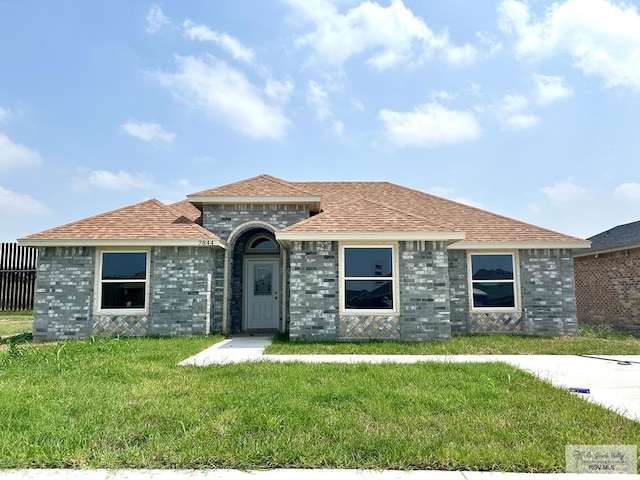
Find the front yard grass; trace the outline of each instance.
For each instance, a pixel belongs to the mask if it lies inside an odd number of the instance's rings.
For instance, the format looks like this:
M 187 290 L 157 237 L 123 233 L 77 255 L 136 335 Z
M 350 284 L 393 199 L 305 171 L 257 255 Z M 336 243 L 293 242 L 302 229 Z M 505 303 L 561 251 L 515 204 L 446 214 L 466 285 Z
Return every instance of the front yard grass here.
M 33 316 L 33 312 L 29 311 L 11 312 L 0 311 L 0 337 L 9 336 L 32 331 Z
M 640 339 L 629 335 L 619 335 L 608 332 L 601 332 L 588 328 L 582 328 L 579 337 L 537 337 L 493 334 L 489 335 L 465 335 L 453 336 L 450 340 L 427 342 L 368 341 L 358 342 L 322 342 L 290 341 L 287 335 L 278 335 L 270 346 L 265 349 L 265 354 L 376 354 L 399 355 L 456 355 L 460 354 L 479 355 L 515 355 L 538 354 L 579 355 L 640 355 Z
M 218 341 L 222 337 L 95 339 L 54 344 L 12 345 L 0 355 L 0 410 L 0 468 L 273 468 L 333 468 L 491 470 L 522 472 L 563 472 L 565 444 L 639 444 L 640 424 L 554 388 L 524 372 L 501 363 L 477 364 L 285 364 L 265 362 L 205 367 L 177 367 L 175 363 Z

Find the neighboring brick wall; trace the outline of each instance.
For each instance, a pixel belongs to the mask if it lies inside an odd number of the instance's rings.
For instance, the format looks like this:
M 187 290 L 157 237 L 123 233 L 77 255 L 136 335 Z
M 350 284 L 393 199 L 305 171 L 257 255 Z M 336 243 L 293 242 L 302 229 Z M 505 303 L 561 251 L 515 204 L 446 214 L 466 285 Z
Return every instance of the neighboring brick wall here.
M 268 223 L 276 229 L 280 229 L 298 222 L 309 217 L 309 210 L 306 205 L 288 204 L 262 204 L 250 205 L 246 204 L 236 205 L 203 205 L 203 227 L 227 241 L 228 237 L 238 226 L 251 221 L 260 221 Z
M 33 335 L 35 341 L 83 338 L 91 335 L 91 317 L 93 297 L 95 264 L 95 252 L 93 248 L 79 247 L 48 247 L 39 249 L 37 274 L 35 291 Z
M 449 274 L 450 296 L 450 314 L 451 330 L 452 334 L 470 334 L 470 319 L 468 289 L 467 256 L 467 251 L 463 250 L 448 250 Z
M 208 274 L 212 273 L 216 262 L 214 249 L 194 247 L 154 247 L 152 250 L 150 280 L 150 321 L 149 334 L 162 336 L 183 335 L 200 335 L 208 333 L 206 319 L 208 288 Z
M 576 308 L 573 259 L 571 250 L 559 249 L 522 250 L 519 255 L 520 261 L 522 304 L 525 313 L 523 332 L 527 334 L 542 336 L 559 336 L 568 335 L 573 336 L 577 334 Z
M 399 259 L 400 321 L 401 339 L 407 341 L 422 341 L 438 339 L 448 339 L 451 335 L 450 312 L 450 295 L 448 254 L 445 242 L 399 242 Z
M 299 242 L 293 241 L 290 248 L 289 269 L 290 293 L 289 297 L 290 313 L 290 338 L 294 340 L 298 339 L 313 340 L 338 340 L 338 307 L 339 303 L 338 284 L 338 251 L 337 242 Z
M 589 324 L 610 324 L 618 331 L 640 335 L 640 248 L 636 248 L 606 253 L 599 253 L 596 259 L 594 254 L 574 258 L 575 268 L 577 307 L 578 322 Z

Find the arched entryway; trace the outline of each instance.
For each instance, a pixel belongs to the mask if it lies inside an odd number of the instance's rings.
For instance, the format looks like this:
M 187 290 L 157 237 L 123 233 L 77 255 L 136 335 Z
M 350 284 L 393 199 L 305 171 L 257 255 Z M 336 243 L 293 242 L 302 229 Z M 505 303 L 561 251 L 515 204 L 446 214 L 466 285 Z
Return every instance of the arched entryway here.
M 236 333 L 242 331 L 275 331 L 280 329 L 282 313 L 281 279 L 282 281 L 280 247 L 274 236 L 273 232 L 266 226 L 254 225 L 248 225 L 244 231 L 238 233 L 232 245 L 231 260 L 229 324 L 230 333 Z

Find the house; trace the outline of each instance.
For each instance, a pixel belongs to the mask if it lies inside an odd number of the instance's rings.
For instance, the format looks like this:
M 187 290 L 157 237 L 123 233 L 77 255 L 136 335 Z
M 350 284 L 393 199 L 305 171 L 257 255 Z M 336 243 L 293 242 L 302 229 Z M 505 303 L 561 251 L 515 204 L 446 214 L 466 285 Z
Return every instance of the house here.
M 168 206 L 154 199 L 24 237 L 19 243 L 40 248 L 34 315 L 34 339 L 80 338 L 95 335 L 199 335 L 213 332 L 284 331 L 293 339 L 316 340 L 387 339 L 418 341 L 449 338 L 453 334 L 485 334 L 497 332 L 555 336 L 576 334 L 576 313 L 572 249 L 589 247 L 589 242 L 387 182 L 291 182 L 263 175 L 186 196 L 186 200 Z
M 591 249 L 574 252 L 577 307 L 577 317 L 580 322 L 593 325 L 602 324 L 612 325 L 619 332 L 640 335 L 640 221 L 620 225 L 591 237 Z

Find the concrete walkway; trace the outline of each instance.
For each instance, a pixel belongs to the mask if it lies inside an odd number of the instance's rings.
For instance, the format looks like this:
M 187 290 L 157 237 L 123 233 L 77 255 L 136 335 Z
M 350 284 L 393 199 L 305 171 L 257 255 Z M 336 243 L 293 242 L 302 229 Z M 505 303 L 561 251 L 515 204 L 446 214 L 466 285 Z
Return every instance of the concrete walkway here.
M 199 480 L 297 480 L 302 478 L 306 480 L 323 480 L 327 479 L 346 480 L 512 480 L 596 480 L 600 478 L 620 480 L 632 479 L 637 480 L 640 476 L 631 474 L 604 475 L 592 474 L 537 474 L 498 472 L 402 471 L 341 470 L 335 469 L 281 469 L 253 471 L 226 470 L 222 469 L 204 470 L 66 470 L 37 470 L 0 470 L 0 479 L 5 480 Z
M 196 366 L 219 365 L 257 361 L 320 363 L 403 363 L 436 362 L 472 363 L 493 362 L 503 362 L 527 371 L 559 388 L 580 388 L 589 389 L 589 394 L 576 394 L 586 400 L 603 406 L 619 414 L 636 421 L 640 421 L 640 355 L 601 356 L 553 355 L 264 355 L 264 350 L 271 342 L 271 337 L 252 336 L 246 337 L 242 336 L 225 340 L 179 363 L 182 366 L 190 365 Z

